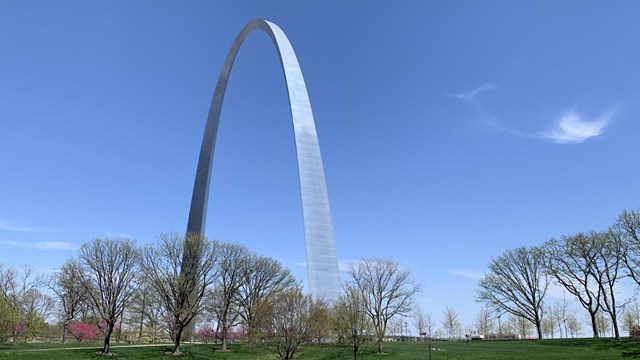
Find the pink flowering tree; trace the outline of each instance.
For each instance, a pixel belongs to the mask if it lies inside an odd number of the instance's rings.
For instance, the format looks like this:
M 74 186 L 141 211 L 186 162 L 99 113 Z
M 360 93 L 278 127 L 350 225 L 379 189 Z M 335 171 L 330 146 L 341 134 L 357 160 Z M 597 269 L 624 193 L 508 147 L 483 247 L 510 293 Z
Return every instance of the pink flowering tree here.
M 14 327 L 14 341 L 15 343 L 15 339 L 19 337 L 24 335 L 26 328 L 27 330 L 27 326 L 25 323 L 19 322 Z
M 199 340 L 205 343 L 207 343 L 212 340 L 215 339 L 216 335 L 216 331 L 209 326 L 207 325 L 203 327 L 202 327 L 197 331 L 196 335 Z
M 73 337 L 77 339 L 79 343 L 85 340 L 96 340 L 98 337 L 98 329 L 95 324 L 85 323 L 77 322 L 79 323 L 74 323 L 69 326 L 69 331 Z
M 237 329 L 235 330 L 229 330 L 227 334 L 227 339 L 230 341 L 234 342 L 239 340 L 243 335 L 242 329 Z

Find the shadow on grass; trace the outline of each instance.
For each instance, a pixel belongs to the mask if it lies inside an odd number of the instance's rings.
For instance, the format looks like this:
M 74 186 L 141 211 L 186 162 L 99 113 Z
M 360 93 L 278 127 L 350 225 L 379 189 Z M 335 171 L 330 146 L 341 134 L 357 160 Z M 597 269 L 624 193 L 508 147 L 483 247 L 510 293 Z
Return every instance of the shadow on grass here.
M 640 358 L 640 342 L 637 340 L 627 340 L 625 345 L 627 345 L 622 348 L 621 352 L 621 356 L 625 358 Z
M 622 357 L 631 358 L 640 358 L 640 341 L 633 339 L 624 339 L 619 341 L 617 340 L 608 338 L 602 339 L 585 338 L 583 339 L 551 339 L 541 340 L 539 343 L 550 346 L 562 346 L 581 347 L 593 350 L 600 351 L 614 350 L 619 351 Z

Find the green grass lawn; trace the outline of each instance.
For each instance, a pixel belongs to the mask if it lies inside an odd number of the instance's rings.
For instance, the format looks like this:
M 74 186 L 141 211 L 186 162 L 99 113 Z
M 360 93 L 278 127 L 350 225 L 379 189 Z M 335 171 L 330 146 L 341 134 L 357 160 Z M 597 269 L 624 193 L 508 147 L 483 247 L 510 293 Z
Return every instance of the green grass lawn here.
M 463 341 L 453 341 L 433 342 L 431 347 L 436 349 L 431 354 L 433 360 L 543 360 L 582 360 L 627 359 L 640 358 L 640 342 L 633 340 L 625 340 L 618 342 L 608 339 L 552 339 L 539 341 L 524 340 L 502 341 L 474 341 L 467 343 Z M 81 344 L 82 349 L 65 350 L 60 347 L 79 347 L 72 343 L 67 345 L 54 344 L 0 345 L 0 359 L 39 359 L 46 360 L 79 359 L 101 359 L 96 353 L 99 349 L 99 344 Z M 215 351 L 220 345 L 185 344 L 181 349 L 189 353 L 180 359 L 275 360 L 275 356 L 263 346 L 238 345 L 234 344 L 230 346 L 231 352 L 223 353 Z M 358 358 L 364 360 L 407 360 L 428 359 L 427 343 L 422 342 L 392 342 L 384 344 L 384 354 L 378 355 L 375 351 L 375 344 L 369 343 Z M 349 347 L 339 347 L 327 345 L 312 345 L 301 348 L 294 358 L 312 360 L 349 359 L 353 358 Z M 124 360 L 161 359 L 176 359 L 165 354 L 168 346 L 132 347 L 119 347 L 113 344 L 112 351 L 117 354 L 116 358 Z

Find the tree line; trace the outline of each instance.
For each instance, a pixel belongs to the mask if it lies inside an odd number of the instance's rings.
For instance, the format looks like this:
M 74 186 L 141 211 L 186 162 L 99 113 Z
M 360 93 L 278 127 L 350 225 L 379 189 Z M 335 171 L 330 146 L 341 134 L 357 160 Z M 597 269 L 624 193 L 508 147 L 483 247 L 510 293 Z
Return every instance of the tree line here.
M 259 255 L 240 245 L 209 240 L 201 235 L 161 234 L 155 243 L 138 246 L 133 240 L 121 238 L 95 239 L 81 245 L 76 255 L 68 259 L 51 274 L 38 276 L 29 266 L 20 271 L 0 265 L 0 341 L 26 341 L 58 327 L 62 343 L 70 336 L 79 341 L 102 338 L 102 354 L 109 354 L 112 336 L 120 339 L 125 323 L 128 340 L 154 341 L 167 335 L 173 343 L 172 354 L 178 354 L 186 331 L 196 320 L 201 325 L 195 335 L 206 341 L 218 339 L 226 352 L 229 339 L 265 344 L 282 359 L 291 359 L 302 343 L 312 341 L 333 341 L 352 346 L 355 359 L 366 341 L 374 341 L 380 353 L 385 338 L 394 319 L 409 316 L 414 306 L 414 295 L 421 289 L 408 270 L 403 269 L 394 260 L 365 258 L 349 265 L 341 297 L 332 303 L 304 293 L 301 283 L 277 260 Z
M 635 322 L 640 326 L 640 318 L 631 311 L 633 304 L 637 304 L 632 297 L 621 298 L 623 285 L 632 285 L 636 290 L 640 283 L 640 212 L 624 210 L 617 218 L 614 224 L 602 231 L 581 232 L 550 239 L 540 246 L 524 246 L 506 251 L 489 262 L 488 270 L 478 283 L 476 301 L 484 303 L 497 314 L 510 314 L 523 320 L 535 328 L 538 338 L 542 339 L 544 333 L 554 333 L 554 326 L 562 333 L 577 327 L 575 316 L 567 307 L 566 301 L 545 307 L 549 285 L 554 284 L 560 286 L 586 313 L 594 339 L 600 336 L 610 324 L 614 339 L 620 339 L 620 325 L 630 330 Z

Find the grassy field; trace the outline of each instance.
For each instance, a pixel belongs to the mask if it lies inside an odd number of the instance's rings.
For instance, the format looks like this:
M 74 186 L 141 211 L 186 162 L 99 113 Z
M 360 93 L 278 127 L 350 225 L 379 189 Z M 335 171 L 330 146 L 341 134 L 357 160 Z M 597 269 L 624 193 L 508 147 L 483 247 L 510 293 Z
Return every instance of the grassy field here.
M 559 339 L 538 341 L 521 340 L 513 341 L 474 341 L 467 343 L 460 341 L 432 343 L 432 351 L 431 355 L 433 360 L 502 360 L 575 360 L 629 359 L 640 358 L 640 342 L 629 340 L 618 342 L 608 339 Z M 98 350 L 99 346 L 68 344 L 64 347 L 74 347 L 74 349 L 64 349 L 62 345 L 36 344 L 26 345 L 0 345 L 0 359 L 39 359 L 46 360 L 79 359 L 99 359 Z M 187 344 L 182 347 L 188 354 L 180 359 L 274 360 L 275 356 L 263 346 L 231 345 L 232 352 L 223 353 L 215 351 L 220 345 Z M 395 342 L 384 344 L 384 355 L 379 355 L 374 352 L 374 344 L 368 344 L 367 348 L 359 355 L 359 359 L 366 360 L 382 359 L 387 360 L 421 360 L 429 358 L 426 343 L 416 342 Z M 325 345 L 304 346 L 294 358 L 314 360 L 352 359 L 350 348 Z M 164 354 L 168 347 L 163 346 L 129 347 L 111 346 L 118 359 L 140 360 L 145 359 L 170 359 L 175 358 Z

